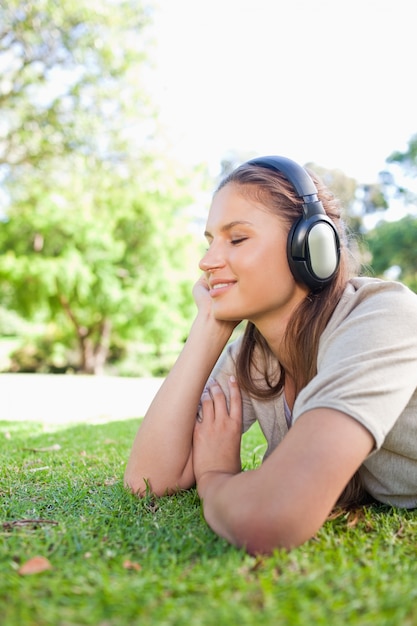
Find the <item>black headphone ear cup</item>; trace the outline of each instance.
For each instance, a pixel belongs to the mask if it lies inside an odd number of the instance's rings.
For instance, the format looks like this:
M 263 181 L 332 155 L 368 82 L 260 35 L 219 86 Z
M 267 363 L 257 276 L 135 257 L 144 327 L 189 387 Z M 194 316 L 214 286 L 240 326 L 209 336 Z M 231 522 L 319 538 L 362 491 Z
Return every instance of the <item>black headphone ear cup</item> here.
M 306 218 L 302 217 L 294 223 L 290 231 L 287 242 L 287 256 L 290 268 L 296 281 L 304 284 L 314 291 L 324 287 L 332 280 L 338 268 L 340 257 L 340 243 L 338 234 L 332 222 L 326 215 L 318 214 Z

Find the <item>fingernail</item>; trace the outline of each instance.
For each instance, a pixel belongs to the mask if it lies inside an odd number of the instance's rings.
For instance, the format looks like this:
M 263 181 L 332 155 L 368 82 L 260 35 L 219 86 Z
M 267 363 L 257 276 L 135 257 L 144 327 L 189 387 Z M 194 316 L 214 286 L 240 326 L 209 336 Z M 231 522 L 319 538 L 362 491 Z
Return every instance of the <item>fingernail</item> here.
M 229 379 L 230 383 L 232 383 L 232 384 L 236 382 L 236 380 L 235 376 L 231 375 Z

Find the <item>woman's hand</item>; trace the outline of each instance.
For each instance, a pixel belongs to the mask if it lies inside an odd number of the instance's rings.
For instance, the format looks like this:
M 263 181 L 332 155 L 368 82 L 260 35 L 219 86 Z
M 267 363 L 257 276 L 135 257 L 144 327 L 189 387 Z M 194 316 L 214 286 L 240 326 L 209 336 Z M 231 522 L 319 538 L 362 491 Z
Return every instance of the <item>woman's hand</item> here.
M 235 379 L 231 377 L 229 381 L 230 400 L 228 409 L 225 395 L 217 383 L 212 384 L 209 389 L 205 389 L 201 398 L 202 410 L 202 419 L 195 424 L 193 440 L 193 468 L 200 495 L 202 497 L 200 480 L 203 476 L 214 473 L 236 474 L 241 471 L 240 449 L 242 430 L 242 403 L 240 391 Z
M 197 306 L 200 315 L 205 316 L 207 320 L 213 320 L 217 327 L 224 329 L 231 335 L 234 329 L 241 321 L 227 321 L 215 319 L 212 313 L 212 303 L 209 291 L 209 286 L 205 274 L 203 273 L 194 285 L 193 292 L 193 296 Z
M 195 284 L 193 288 L 193 296 L 197 306 L 198 310 L 205 309 L 210 312 L 211 306 L 211 299 L 209 293 L 209 286 L 204 272 L 200 277 Z

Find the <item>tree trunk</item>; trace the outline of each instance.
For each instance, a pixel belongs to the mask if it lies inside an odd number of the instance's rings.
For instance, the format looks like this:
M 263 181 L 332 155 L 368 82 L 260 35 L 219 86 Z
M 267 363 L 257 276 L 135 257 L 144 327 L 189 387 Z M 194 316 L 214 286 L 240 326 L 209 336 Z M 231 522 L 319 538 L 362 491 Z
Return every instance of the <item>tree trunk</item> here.
M 90 333 L 87 329 L 78 327 L 77 330 L 81 355 L 81 371 L 86 374 L 101 375 L 104 373 L 104 368 L 109 354 L 111 330 L 111 323 L 109 319 L 104 319 L 99 326 L 97 337 L 93 340 Z
M 71 321 L 75 329 L 80 353 L 80 372 L 85 374 L 98 375 L 103 374 L 105 365 L 109 355 L 111 332 L 112 325 L 110 320 L 106 318 L 102 320 L 97 330 L 97 336 L 93 340 L 94 332 L 94 328 L 87 328 L 79 323 L 68 301 L 64 296 L 60 296 L 60 301 L 65 312 Z

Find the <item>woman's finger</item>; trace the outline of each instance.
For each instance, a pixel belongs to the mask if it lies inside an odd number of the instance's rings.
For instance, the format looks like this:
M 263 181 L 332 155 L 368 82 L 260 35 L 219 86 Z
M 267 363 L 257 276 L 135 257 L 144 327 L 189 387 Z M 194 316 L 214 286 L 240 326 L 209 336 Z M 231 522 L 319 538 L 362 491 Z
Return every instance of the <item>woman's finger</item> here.
M 240 421 L 242 420 L 242 399 L 239 387 L 236 380 L 234 376 L 230 376 L 229 381 L 230 403 L 229 410 L 229 414 L 232 419 Z
M 210 393 L 208 389 L 205 389 L 202 394 L 200 402 L 201 402 L 201 411 L 202 419 L 201 421 L 215 418 L 214 417 L 214 410 L 213 401 Z
M 214 407 L 214 418 L 222 418 L 227 417 L 228 413 L 226 398 L 222 389 L 218 383 L 214 382 L 209 389 L 211 397 L 213 401 Z

